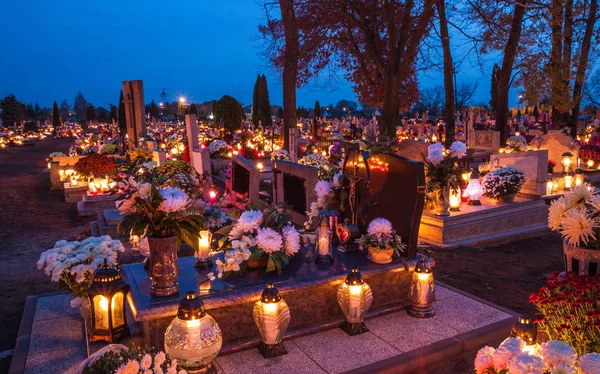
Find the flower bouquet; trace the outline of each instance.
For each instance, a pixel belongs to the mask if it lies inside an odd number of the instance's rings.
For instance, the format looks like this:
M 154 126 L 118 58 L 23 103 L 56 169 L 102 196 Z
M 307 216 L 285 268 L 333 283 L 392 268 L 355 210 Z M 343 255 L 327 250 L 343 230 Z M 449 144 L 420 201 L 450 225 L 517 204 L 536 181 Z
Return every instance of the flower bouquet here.
M 52 281 L 58 282 L 61 289 L 68 289 L 73 297 L 79 297 L 83 298 L 87 297 L 87 290 L 90 285 L 94 271 L 103 264 L 106 258 L 108 266 L 117 266 L 119 253 L 124 252 L 124 248 L 121 242 L 117 240 L 113 240 L 110 236 L 104 236 L 100 237 L 90 237 L 80 242 L 76 241 L 69 242 L 62 240 L 56 243 L 54 247 L 42 253 L 37 263 L 38 269 L 43 270 L 45 275 L 51 278 Z
M 384 218 L 376 218 L 368 224 L 367 234 L 361 236 L 357 241 L 360 250 L 368 249 L 369 253 L 369 259 L 376 263 L 385 264 L 391 262 L 394 254 L 400 255 L 406 246 L 402 242 L 401 237 L 393 230 L 391 222 Z
M 591 186 L 586 184 L 575 187 L 561 197 L 552 202 L 549 209 L 548 225 L 551 230 L 559 232 L 567 244 L 577 247 L 583 247 L 596 250 L 600 250 L 600 206 L 600 195 L 596 194 Z
M 339 172 L 339 167 L 336 165 L 332 165 L 326 157 L 321 154 L 315 153 L 306 156 L 298 160 L 298 163 L 305 165 L 317 167 L 318 169 L 318 176 L 319 180 L 332 181 L 334 176 Z
M 341 195 L 348 193 L 342 189 L 340 181 L 343 177 L 342 172 L 338 172 L 333 178 L 333 183 L 325 180 L 319 180 L 315 186 L 315 190 L 317 197 L 317 201 L 311 202 L 310 209 L 306 213 L 308 220 L 303 224 L 306 229 L 310 228 L 314 220 L 322 210 L 342 210 L 341 201 L 348 197 Z
M 291 159 L 289 154 L 287 150 L 281 149 L 277 150 L 274 150 L 271 154 L 271 160 L 274 161 L 290 161 Z
M 484 189 L 484 196 L 501 201 L 509 202 L 513 200 L 515 196 L 521 189 L 525 181 L 524 173 L 516 169 L 508 167 L 496 169 L 486 174 L 483 180 L 482 185 Z
M 109 345 L 101 355 L 90 356 L 84 363 L 83 374 L 143 374 L 188 374 L 184 369 L 178 370 L 178 363 L 176 359 L 171 359 L 162 351 L 156 353 L 149 349 L 145 348 L 136 348 L 130 349 L 121 345 Z
M 210 143 L 208 147 L 210 154 L 211 157 L 216 158 L 228 158 L 228 155 L 230 151 L 230 148 L 226 141 L 220 140 L 215 140 Z
M 426 169 L 426 178 L 427 182 L 426 187 L 427 192 L 436 194 L 439 211 L 437 214 L 442 215 L 449 215 L 449 207 L 450 189 L 460 189 L 461 179 L 461 171 L 457 161 L 466 155 L 467 149 L 466 145 L 459 141 L 454 141 L 449 149 L 445 149 L 441 142 L 436 143 L 429 145 L 427 158 L 425 159 Z
M 545 286 L 529 297 L 529 301 L 534 304 L 542 315 L 536 321 L 541 329 L 552 339 L 564 341 L 571 345 L 578 354 L 600 351 L 600 289 L 600 276 L 576 275 L 572 273 L 554 273 Z
M 506 151 L 509 152 L 524 152 L 528 150 L 528 144 L 526 138 L 522 136 L 515 135 L 508 138 L 506 142 Z
M 527 350 L 525 342 L 519 338 L 507 338 L 497 349 L 487 346 L 479 350 L 474 361 L 475 374 L 530 374 L 569 373 L 592 374 L 600 372 L 600 353 L 590 353 L 578 357 L 570 345 L 562 341 L 552 340 L 543 343 L 537 351 L 532 352 Z
M 289 222 L 290 218 L 289 213 L 283 208 L 272 207 L 263 212 L 252 210 L 242 213 L 236 224 L 228 228 L 228 233 L 218 241 L 218 251 L 225 253 L 223 259 L 219 258 L 215 261 L 216 273 L 209 273 L 209 279 L 214 280 L 234 272 L 245 273 L 249 266 L 259 268 L 266 265 L 266 272 L 276 271 L 280 273 L 289 262 L 290 258 L 300 251 L 300 234 Z

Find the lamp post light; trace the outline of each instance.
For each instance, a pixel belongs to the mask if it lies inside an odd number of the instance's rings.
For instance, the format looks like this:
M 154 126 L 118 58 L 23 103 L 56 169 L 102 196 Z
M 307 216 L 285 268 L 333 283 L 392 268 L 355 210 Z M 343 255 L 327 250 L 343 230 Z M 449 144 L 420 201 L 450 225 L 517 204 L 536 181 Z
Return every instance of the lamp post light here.
M 189 372 L 200 373 L 217 373 L 216 368 L 212 362 L 218 354 L 222 346 L 222 334 L 217 322 L 206 311 L 203 302 L 194 291 L 189 291 L 180 302 L 176 318 L 167 327 L 164 340 L 165 351 L 172 359 L 177 359 L 180 365 Z
M 253 310 L 253 317 L 256 325 L 262 337 L 262 341 L 259 345 L 258 349 L 264 358 L 270 358 L 288 354 L 282 342 L 283 337 L 288 327 L 291 316 L 288 305 L 281 297 L 278 291 L 273 284 L 268 284 L 263 291 L 261 297 L 255 304 Z
M 431 303 L 435 300 L 435 287 L 431 264 L 426 257 L 421 257 L 417 263 L 414 270 L 410 286 L 409 296 L 411 304 L 407 310 L 407 313 L 411 316 L 418 318 L 426 318 L 433 317 L 435 313 Z
M 372 292 L 370 287 L 362 278 L 361 274 L 357 268 L 353 268 L 348 274 L 345 280 L 338 289 L 337 296 L 337 300 L 344 314 L 346 319 L 341 328 L 350 336 L 360 334 L 369 331 L 364 322 L 364 319 L 371 305 L 373 298 Z
M 91 341 L 97 341 L 102 340 L 111 343 L 122 337 L 129 336 L 130 332 L 127 324 L 125 312 L 126 295 L 130 288 L 122 279 L 119 272 L 114 267 L 109 267 L 105 258 L 103 265 L 94 271 L 92 283 L 87 291 L 91 309 Z

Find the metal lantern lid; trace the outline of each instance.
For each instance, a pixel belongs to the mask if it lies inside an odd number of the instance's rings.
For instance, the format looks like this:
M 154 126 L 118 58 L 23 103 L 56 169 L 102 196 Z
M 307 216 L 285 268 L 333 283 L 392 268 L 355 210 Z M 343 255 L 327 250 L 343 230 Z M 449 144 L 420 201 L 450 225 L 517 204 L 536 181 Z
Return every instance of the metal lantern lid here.
M 203 302 L 194 291 L 187 291 L 184 298 L 180 301 L 178 309 L 177 317 L 182 320 L 196 320 L 206 316 L 206 312 L 205 307 Z
M 520 316 L 511 331 L 511 336 L 520 338 L 526 342 L 526 344 L 531 345 L 536 343 L 537 337 L 537 325 L 529 317 L 525 316 Z
M 120 273 L 113 267 L 109 266 L 106 257 L 102 266 L 96 269 L 93 275 L 93 282 L 105 282 L 103 283 L 115 281 L 121 279 Z
M 364 283 L 360 272 L 358 268 L 353 268 L 348 274 L 346 278 L 345 283 L 349 285 L 360 285 Z
M 417 273 L 431 273 L 432 271 L 431 265 L 429 261 L 426 257 L 421 257 L 417 263 L 414 270 Z
M 281 297 L 278 291 L 274 286 L 273 284 L 267 284 L 261 295 L 260 301 L 264 303 L 275 303 L 280 301 Z

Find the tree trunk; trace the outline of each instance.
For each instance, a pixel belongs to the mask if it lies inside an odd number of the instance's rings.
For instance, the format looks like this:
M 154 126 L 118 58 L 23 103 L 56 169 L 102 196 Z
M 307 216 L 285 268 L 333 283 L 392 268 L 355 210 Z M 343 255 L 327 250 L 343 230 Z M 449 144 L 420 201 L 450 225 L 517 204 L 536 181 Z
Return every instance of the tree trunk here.
M 573 90 L 573 98 L 572 115 L 570 121 L 572 126 L 576 126 L 578 120 L 582 98 L 582 88 L 585 80 L 585 76 L 588 66 L 589 58 L 589 54 L 591 46 L 591 42 L 597 17 L 598 7 L 598 0 L 591 0 L 589 14 L 586 23 L 585 31 L 581 47 L 579 63 L 578 63 Z
M 386 138 L 395 136 L 397 119 L 399 110 L 399 88 L 398 77 L 395 75 L 389 75 L 384 77 L 384 96 L 381 121 L 380 122 L 380 133 L 383 138 Z
M 508 98 L 512 73 L 513 66 L 521 36 L 522 26 L 527 4 L 526 0 L 521 3 L 515 3 L 515 7 L 509 37 L 505 46 L 502 66 L 499 73 L 498 80 L 498 85 L 496 109 L 496 130 L 501 131 L 501 146 L 505 146 L 508 135 Z
M 445 4 L 445 0 L 440 0 L 437 4 L 437 8 L 440 21 L 440 31 L 442 44 L 444 63 L 443 61 L 444 75 L 445 101 L 444 116 L 446 127 L 445 145 L 449 147 L 455 139 L 455 95 L 453 83 L 453 60 L 450 47 L 450 39 L 448 29 L 448 24 L 446 16 Z
M 284 118 L 283 134 L 284 140 L 284 149 L 289 150 L 289 129 L 296 126 L 296 88 L 298 68 L 299 48 L 299 39 L 294 7 L 294 0 L 279 0 L 281 13 L 284 26 L 285 42 L 283 80 L 283 96 Z
M 551 15 L 550 19 L 551 25 L 551 52 L 550 56 L 551 66 L 551 89 L 552 111 L 552 124 L 561 127 L 565 125 L 565 109 L 569 105 L 565 106 L 565 100 L 564 79 L 563 74 L 564 70 L 563 51 L 563 42 L 565 34 L 563 32 L 563 4 L 561 0 L 552 0 L 551 5 Z

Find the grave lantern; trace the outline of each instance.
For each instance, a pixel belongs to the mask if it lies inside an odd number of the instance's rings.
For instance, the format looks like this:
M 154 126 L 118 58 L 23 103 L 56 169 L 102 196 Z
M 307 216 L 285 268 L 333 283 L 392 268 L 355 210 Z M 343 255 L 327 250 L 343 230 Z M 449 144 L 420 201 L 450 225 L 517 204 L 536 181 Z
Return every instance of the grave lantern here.
M 259 345 L 258 349 L 264 358 L 269 358 L 287 354 L 285 347 L 281 343 L 289 324 L 290 318 L 290 313 L 288 305 L 281 297 L 278 291 L 273 284 L 268 284 L 263 291 L 261 297 L 255 304 L 253 310 L 253 317 L 256 325 L 262 337 L 262 341 Z
M 554 182 L 552 177 L 550 177 L 547 179 L 546 188 L 546 194 L 548 195 L 552 195 L 554 190 Z
M 570 167 L 572 163 L 572 159 L 573 155 L 569 152 L 566 152 L 561 155 L 561 163 L 563 167 L 563 173 L 567 173 L 570 171 Z
M 177 360 L 180 365 L 189 372 L 200 373 L 216 373 L 216 368 L 212 363 L 222 348 L 222 334 L 217 322 L 206 311 L 203 302 L 194 291 L 188 291 L 180 302 L 176 317 L 169 325 L 166 330 L 164 339 L 165 353 L 170 357 Z
M 129 286 L 123 281 L 119 273 L 115 268 L 108 266 L 106 258 L 102 267 L 97 268 L 93 275 L 92 283 L 87 291 L 91 309 L 91 341 L 98 341 L 100 340 L 112 343 L 118 339 L 129 335 L 129 331 L 126 319 L 125 309 L 126 295 L 129 290 Z
M 537 325 L 532 320 L 532 319 L 526 316 L 520 316 L 517 322 L 513 325 L 510 336 L 513 337 L 517 337 L 521 339 L 526 343 L 522 350 L 527 353 L 532 354 L 536 353 L 539 349 L 539 345 L 537 342 Z
M 471 178 L 467 187 L 465 191 L 469 199 L 469 205 L 477 206 L 481 204 L 480 199 L 484 192 L 483 188 L 479 180 L 478 176 L 474 177 L 476 178 Z
M 589 169 L 593 168 L 594 164 L 594 160 L 593 159 L 589 159 L 586 164 L 588 168 Z
M 414 317 L 421 318 L 426 318 L 433 317 L 435 313 L 432 306 L 432 302 L 435 301 L 435 288 L 434 279 L 432 271 L 432 267 L 429 261 L 426 257 L 421 257 L 417 263 L 414 270 L 410 286 L 409 297 L 411 304 L 407 310 L 408 314 Z
M 342 328 L 347 334 L 351 336 L 363 333 L 369 331 L 364 322 L 364 318 L 370 308 L 373 298 L 372 292 L 370 286 L 362 279 L 361 274 L 357 268 L 353 268 L 348 274 L 345 280 L 338 289 L 337 294 L 337 300 L 346 318 Z
M 325 215 L 321 215 L 319 227 L 316 231 L 317 241 L 316 243 L 318 255 L 315 263 L 322 264 L 329 264 L 332 262 L 331 251 L 331 246 L 332 232 L 330 228 L 329 229 L 328 219 Z
M 575 172 L 574 176 L 574 180 L 575 186 L 579 186 L 583 185 L 584 181 L 584 174 L 582 169 L 577 169 Z
M 452 188 L 450 189 L 449 202 L 450 208 L 449 206 L 451 212 L 456 212 L 460 211 L 461 196 L 461 192 L 460 188 L 456 187 L 458 188 Z
M 197 268 L 212 268 L 213 264 L 210 258 L 210 254 L 211 250 L 210 251 L 211 234 L 209 230 L 201 230 L 198 241 L 198 246 L 197 259 L 194 266 Z
M 564 175 L 564 187 L 565 191 L 569 191 L 572 187 L 573 183 L 573 175 L 569 174 L 565 174 L 567 175 Z

